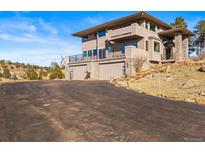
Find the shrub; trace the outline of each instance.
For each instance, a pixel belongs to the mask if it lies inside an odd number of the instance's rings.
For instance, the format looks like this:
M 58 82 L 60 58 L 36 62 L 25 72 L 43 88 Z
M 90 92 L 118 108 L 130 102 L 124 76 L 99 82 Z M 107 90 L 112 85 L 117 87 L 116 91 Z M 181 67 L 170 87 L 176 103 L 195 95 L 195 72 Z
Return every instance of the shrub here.
M 49 76 L 49 79 L 53 80 L 54 79 L 61 79 L 65 78 L 65 76 L 61 69 L 59 65 L 55 65 L 52 69 Z
M 4 68 L 3 71 L 3 78 L 5 78 L 9 79 L 11 76 L 10 70 L 8 68 Z
M 49 74 L 45 71 L 42 72 L 43 77 L 47 77 L 48 75 Z
M 16 64 L 16 68 L 20 68 L 21 66 L 22 65 L 18 62 L 16 62 L 15 66 Z
M 140 72 L 144 63 L 146 60 L 147 59 L 143 57 L 139 57 L 134 59 L 134 64 L 135 70 L 136 72 Z
M 3 75 L 0 71 L 0 78 L 4 77 L 3 76 Z
M 0 60 L 0 65 L 3 65 L 1 66 L 5 65 L 5 60 Z
M 39 80 L 43 80 L 43 70 L 41 69 L 39 73 L 39 77 L 38 78 Z
M 18 79 L 16 75 L 17 74 L 13 74 L 11 78 L 13 80 L 17 80 Z
M 38 75 L 34 68 L 32 67 L 27 67 L 26 74 L 27 74 L 27 78 L 30 80 L 37 80 L 38 79 Z
M 9 67 L 13 70 L 15 68 L 13 66 Z

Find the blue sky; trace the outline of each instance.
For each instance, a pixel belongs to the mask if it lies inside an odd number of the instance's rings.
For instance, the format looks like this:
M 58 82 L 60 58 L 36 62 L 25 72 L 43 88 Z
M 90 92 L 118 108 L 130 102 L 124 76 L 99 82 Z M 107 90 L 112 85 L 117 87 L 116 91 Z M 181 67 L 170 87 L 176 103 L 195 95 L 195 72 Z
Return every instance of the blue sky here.
M 5 59 L 13 61 L 16 61 L 47 66 L 53 61 L 59 61 L 61 56 L 63 56 L 81 53 L 81 39 L 70 35 L 73 33 L 120 17 L 122 17 L 136 12 L 131 11 L 123 11 L 119 12 L 115 11 L 111 12 L 100 11 L 94 12 L 62 12 L 0 12 L 0 59 Z M 205 18 L 205 12 L 157 12 L 147 12 L 168 23 L 172 23 L 177 16 L 183 16 L 188 24 L 188 27 L 191 31 L 198 21 Z

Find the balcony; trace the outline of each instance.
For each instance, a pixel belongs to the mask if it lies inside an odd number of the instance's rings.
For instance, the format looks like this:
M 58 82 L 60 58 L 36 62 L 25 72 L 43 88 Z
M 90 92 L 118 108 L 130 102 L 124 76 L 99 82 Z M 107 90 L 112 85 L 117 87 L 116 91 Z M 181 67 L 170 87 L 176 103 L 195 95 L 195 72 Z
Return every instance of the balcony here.
M 132 25 L 124 27 L 117 29 L 113 30 L 109 30 L 106 36 L 108 41 L 116 40 L 132 37 L 141 38 L 143 37 L 143 33 L 145 30 L 146 29 L 140 26 L 136 23 L 133 23 L 135 24 L 130 24 Z
M 67 62 L 72 63 L 84 62 L 91 61 L 106 60 L 106 59 L 109 60 L 107 59 L 120 58 L 125 56 L 125 54 L 123 53 L 113 53 L 115 52 L 110 53 L 106 53 L 106 51 L 102 52 L 98 52 L 98 54 L 94 56 L 95 55 L 84 57 L 83 54 L 74 55 L 70 56 L 67 57 Z

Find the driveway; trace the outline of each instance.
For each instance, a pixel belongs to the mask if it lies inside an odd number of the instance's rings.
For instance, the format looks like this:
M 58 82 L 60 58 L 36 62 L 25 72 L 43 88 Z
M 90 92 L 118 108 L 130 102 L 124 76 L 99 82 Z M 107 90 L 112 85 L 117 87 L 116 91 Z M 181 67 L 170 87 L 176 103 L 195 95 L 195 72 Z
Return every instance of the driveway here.
M 177 102 L 155 97 L 149 96 L 114 86 L 105 81 L 38 81 L 34 82 L 0 84 L 0 141 L 205 141 L 205 106 L 181 102 Z

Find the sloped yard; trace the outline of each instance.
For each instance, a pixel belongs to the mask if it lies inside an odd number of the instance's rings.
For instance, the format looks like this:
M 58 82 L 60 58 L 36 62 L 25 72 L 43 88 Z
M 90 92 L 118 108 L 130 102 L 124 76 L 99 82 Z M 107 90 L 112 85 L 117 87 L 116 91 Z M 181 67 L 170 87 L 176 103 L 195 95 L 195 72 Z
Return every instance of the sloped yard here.
M 202 68 L 205 64 L 205 63 L 198 63 L 194 62 L 192 63 L 178 64 L 174 64 L 164 65 L 164 67 L 161 67 L 157 66 L 151 70 L 149 74 L 142 77 L 143 72 L 138 74 L 137 76 L 129 79 L 121 79 L 113 81 L 112 83 L 118 86 L 124 87 L 141 93 L 145 93 L 150 95 L 162 97 L 174 100 L 178 100 L 196 103 L 205 104 L 205 66 L 204 69 L 204 71 L 199 69 Z

